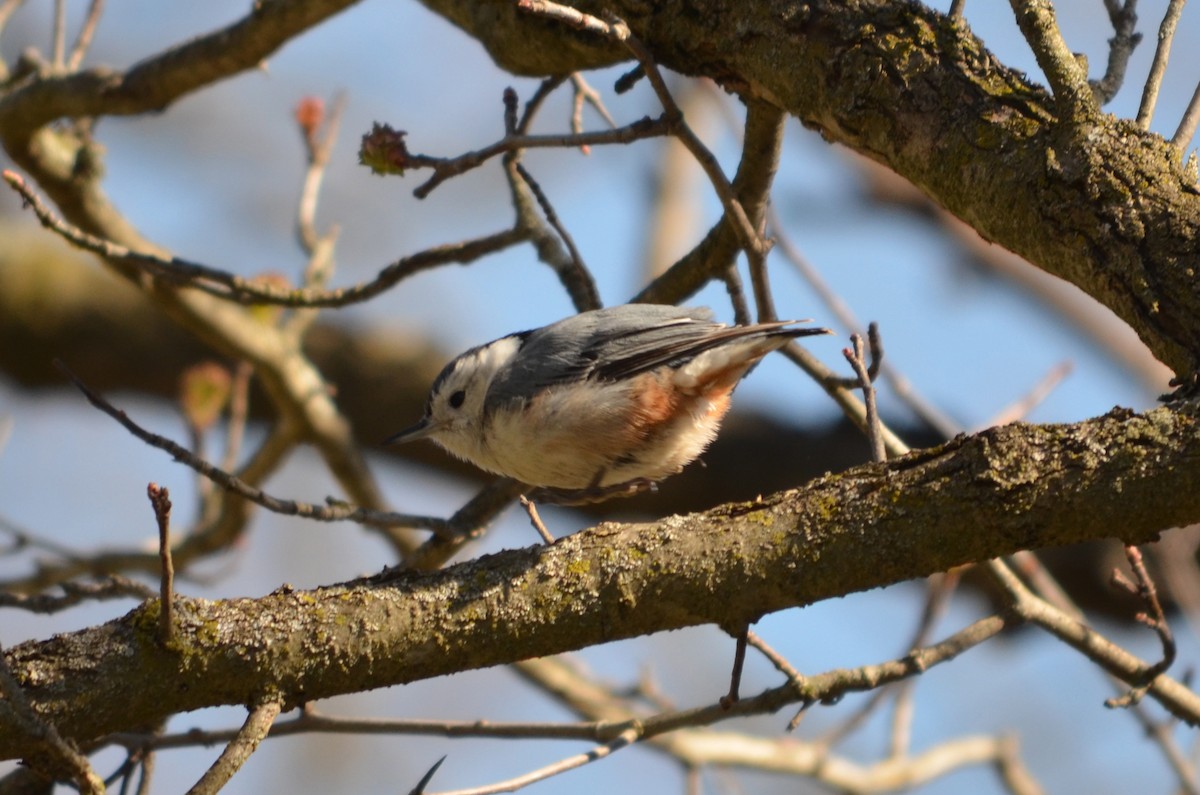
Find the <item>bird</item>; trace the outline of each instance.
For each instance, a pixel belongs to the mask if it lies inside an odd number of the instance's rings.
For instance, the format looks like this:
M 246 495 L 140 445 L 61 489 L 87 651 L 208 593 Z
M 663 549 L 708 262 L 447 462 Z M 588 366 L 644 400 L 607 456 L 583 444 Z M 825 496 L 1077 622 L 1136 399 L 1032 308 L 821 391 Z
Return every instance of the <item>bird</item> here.
M 422 418 L 416 423 L 383 441 L 393 445 L 429 438 L 451 454 L 493 474 L 510 477 L 535 489 L 542 500 L 569 504 L 598 501 L 651 488 L 697 459 L 715 438 L 737 384 L 763 357 L 798 337 L 833 333 L 826 328 L 794 327 L 810 321 L 780 321 L 730 326 L 714 321 L 711 309 L 649 304 L 629 304 L 582 312 L 536 329 L 513 333 L 466 351 L 447 364 L 432 384 Z

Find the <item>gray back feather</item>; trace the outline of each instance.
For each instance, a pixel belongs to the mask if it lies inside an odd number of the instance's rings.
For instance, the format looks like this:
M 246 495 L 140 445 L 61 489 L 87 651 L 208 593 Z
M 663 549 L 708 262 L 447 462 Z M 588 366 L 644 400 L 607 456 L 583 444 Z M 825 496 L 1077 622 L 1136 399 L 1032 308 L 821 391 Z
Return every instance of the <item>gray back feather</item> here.
M 510 366 L 493 381 L 485 401 L 485 407 L 492 408 L 517 400 L 526 400 L 547 386 L 579 380 L 617 380 L 666 364 L 683 363 L 708 347 L 703 342 L 722 329 L 707 308 L 684 308 L 666 305 L 633 304 L 582 313 L 525 334 L 522 347 Z

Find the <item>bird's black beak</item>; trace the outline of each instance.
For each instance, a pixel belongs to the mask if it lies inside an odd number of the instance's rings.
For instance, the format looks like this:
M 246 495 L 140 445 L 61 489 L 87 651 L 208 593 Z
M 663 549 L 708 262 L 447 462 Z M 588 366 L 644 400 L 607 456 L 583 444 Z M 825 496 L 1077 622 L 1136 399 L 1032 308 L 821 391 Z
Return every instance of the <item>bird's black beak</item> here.
M 423 417 L 418 423 L 395 434 L 383 440 L 382 445 L 392 445 L 401 444 L 429 437 L 438 430 L 438 426 L 432 423 L 428 417 Z

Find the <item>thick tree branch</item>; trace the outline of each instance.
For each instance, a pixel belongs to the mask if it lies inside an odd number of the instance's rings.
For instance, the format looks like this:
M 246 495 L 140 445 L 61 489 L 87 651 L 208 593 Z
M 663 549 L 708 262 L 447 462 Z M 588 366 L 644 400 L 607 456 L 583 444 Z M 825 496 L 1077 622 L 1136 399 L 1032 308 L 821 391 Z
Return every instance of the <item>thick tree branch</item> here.
M 433 573 L 390 572 L 368 581 L 303 592 L 284 589 L 262 598 L 213 601 L 177 598 L 177 645 L 167 650 L 153 641 L 159 606 L 155 600 L 106 625 L 15 647 L 7 662 L 40 715 L 77 743 L 156 722 L 170 714 L 217 704 L 250 704 L 268 674 L 286 708 L 315 699 L 542 656 L 638 635 L 709 623 L 732 628 L 770 612 L 918 577 L 1024 549 L 1079 542 L 1117 530 L 1127 543 L 1142 543 L 1174 525 L 1200 521 L 1200 409 L 1188 406 L 1137 415 L 1121 410 L 1076 425 L 1000 427 L 885 463 L 868 465 L 762 500 L 644 524 L 604 524 L 549 545 L 501 552 Z M 8 707 L 0 701 L 0 754 L 11 759 L 34 751 Z

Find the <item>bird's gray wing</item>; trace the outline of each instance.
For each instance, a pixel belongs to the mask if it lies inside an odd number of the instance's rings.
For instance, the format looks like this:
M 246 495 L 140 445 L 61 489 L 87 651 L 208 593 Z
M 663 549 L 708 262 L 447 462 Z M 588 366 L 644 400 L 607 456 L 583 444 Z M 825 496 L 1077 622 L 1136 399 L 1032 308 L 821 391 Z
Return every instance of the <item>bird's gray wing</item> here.
M 703 340 L 725 327 L 713 321 L 710 310 L 659 305 L 623 305 L 606 309 L 583 313 L 522 335 L 523 343 L 518 355 L 509 368 L 495 379 L 489 389 L 486 404 L 492 407 L 513 400 L 525 400 L 548 386 L 589 379 L 612 380 L 629 377 L 669 362 L 685 361 Z

